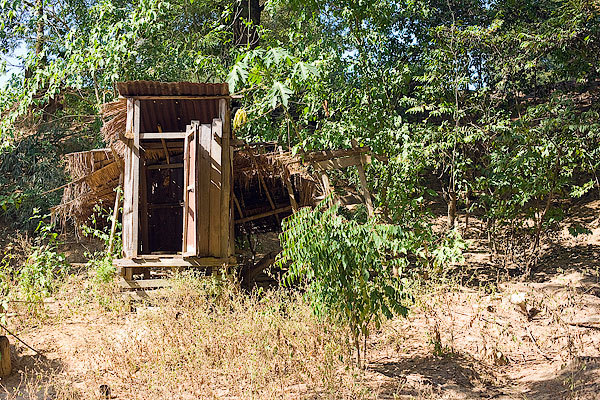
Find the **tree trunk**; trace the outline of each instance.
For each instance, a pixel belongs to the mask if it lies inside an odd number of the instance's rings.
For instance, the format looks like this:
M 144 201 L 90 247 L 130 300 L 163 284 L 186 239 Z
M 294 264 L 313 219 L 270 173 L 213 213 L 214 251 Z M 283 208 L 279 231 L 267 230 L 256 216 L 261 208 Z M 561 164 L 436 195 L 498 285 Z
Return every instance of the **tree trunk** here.
M 44 19 L 43 17 L 44 13 L 43 0 L 36 0 L 35 6 L 36 12 L 36 35 L 35 52 L 37 57 L 42 53 L 43 49 L 44 39 Z
M 256 48 L 259 43 L 259 38 L 258 27 L 261 22 L 261 13 L 265 6 L 261 6 L 259 0 L 240 0 L 234 10 L 234 22 L 233 26 L 234 42 L 236 46 L 246 46 L 252 49 Z
M 39 59 L 40 54 L 43 52 L 44 36 L 44 21 L 43 17 L 44 13 L 43 0 L 36 0 L 34 6 L 35 10 L 36 26 L 36 32 L 35 49 L 36 59 Z M 25 78 L 27 79 L 33 77 L 34 71 L 30 68 L 25 69 Z
M 470 207 L 470 190 L 468 190 L 466 194 L 465 202 L 465 206 L 466 210 L 465 211 L 464 232 L 465 237 L 467 236 L 469 228 Z
M 451 191 L 448 192 L 448 225 L 449 229 L 453 229 L 455 227 L 456 219 L 457 200 L 457 196 L 455 192 L 451 190 Z
M 536 223 L 535 233 L 534 240 L 531 250 L 529 260 L 527 264 L 527 268 L 526 275 L 530 275 L 534 270 L 537 263 L 539 247 L 540 247 L 541 235 L 542 230 L 546 215 L 551 207 L 553 198 L 553 192 L 551 191 L 548 195 L 545 205 L 544 209 L 542 210 Z

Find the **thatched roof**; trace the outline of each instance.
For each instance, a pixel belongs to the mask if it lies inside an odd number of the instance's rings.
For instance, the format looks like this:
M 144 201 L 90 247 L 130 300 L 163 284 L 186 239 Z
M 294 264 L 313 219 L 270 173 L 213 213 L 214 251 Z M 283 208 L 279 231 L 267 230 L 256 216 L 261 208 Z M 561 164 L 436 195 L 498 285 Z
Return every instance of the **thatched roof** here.
M 125 152 L 125 143 L 121 139 L 126 130 L 127 110 L 127 100 L 123 98 L 112 102 L 108 103 L 102 105 L 102 116 L 105 121 L 101 129 L 101 133 L 105 142 L 123 159 Z
M 66 169 L 72 178 L 71 183 L 66 186 L 63 193 L 61 204 L 53 208 L 52 213 L 54 218 L 64 223 L 68 220 L 72 220 L 77 225 L 85 223 L 93 211 L 94 206 L 99 203 L 114 204 L 115 193 L 114 189 L 118 186 L 120 172 L 122 168 L 120 160 L 116 161 L 111 149 L 98 149 L 89 151 L 67 154 L 65 158 Z

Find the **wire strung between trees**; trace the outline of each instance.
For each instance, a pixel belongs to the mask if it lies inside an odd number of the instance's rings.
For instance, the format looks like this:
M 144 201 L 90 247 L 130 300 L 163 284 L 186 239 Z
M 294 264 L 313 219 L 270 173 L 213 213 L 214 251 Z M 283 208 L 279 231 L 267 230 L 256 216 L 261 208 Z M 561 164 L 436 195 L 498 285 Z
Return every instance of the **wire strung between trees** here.
M 11 332 L 7 327 L 2 324 L 0 324 L 0 328 L 1 326 L 7 333 L 15 338 L 24 345 L 28 348 L 33 351 L 37 354 L 41 354 L 42 353 L 38 351 L 33 348 L 21 339 L 15 334 Z

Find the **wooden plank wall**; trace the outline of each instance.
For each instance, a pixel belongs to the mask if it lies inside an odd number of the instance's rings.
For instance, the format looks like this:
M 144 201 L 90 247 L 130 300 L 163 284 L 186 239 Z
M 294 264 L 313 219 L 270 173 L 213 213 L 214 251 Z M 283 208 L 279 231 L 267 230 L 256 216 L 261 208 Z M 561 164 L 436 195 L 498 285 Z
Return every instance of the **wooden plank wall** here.
M 201 125 L 198 146 L 197 174 L 198 178 L 197 197 L 198 204 L 197 209 L 198 256 L 205 257 L 215 257 L 224 258 L 229 255 L 230 241 L 230 181 L 231 177 L 229 141 L 224 139 L 223 123 L 221 119 L 214 119 L 211 125 L 205 124 Z
M 200 128 L 200 136 L 198 156 L 198 194 L 197 198 L 198 202 L 198 224 L 197 228 L 199 244 L 198 251 L 200 255 L 205 255 L 209 254 L 209 228 L 210 206 L 208 188 L 210 184 L 210 172 L 211 160 L 210 156 L 211 134 L 211 126 L 207 124 L 203 124 Z
M 123 247 L 123 257 L 128 258 L 132 258 L 134 253 L 133 230 L 133 180 L 134 174 L 132 170 L 133 148 L 133 139 L 126 140 L 127 146 L 124 158 L 124 179 L 123 186 L 124 190 L 123 215 L 123 229 L 122 233 Z M 126 135 L 130 132 L 133 138 L 134 122 L 134 99 L 127 99 L 127 108 Z
M 197 200 L 198 184 L 197 178 L 198 156 L 197 150 L 199 126 L 198 121 L 194 121 L 187 128 L 187 134 L 184 143 L 184 197 L 183 256 L 196 256 L 198 252 L 197 223 L 197 208 L 198 204 Z
M 219 119 L 214 119 L 212 125 L 212 137 L 210 151 L 211 157 L 210 182 L 208 190 L 209 192 L 209 204 L 210 216 L 209 220 L 210 226 L 209 231 L 209 255 L 216 256 L 220 256 L 221 252 L 221 224 L 222 166 L 222 148 L 220 143 L 216 140 L 215 136 L 222 136 L 222 121 Z
M 226 257 L 233 254 L 234 250 L 234 238 L 231 236 L 233 223 L 232 212 L 233 206 L 232 197 L 232 162 L 233 156 L 230 144 L 231 133 L 230 130 L 230 106 L 228 100 L 222 99 L 219 102 L 219 112 L 222 123 L 220 132 L 216 132 L 217 136 L 221 139 L 222 151 L 222 161 L 221 165 L 222 179 L 221 204 L 221 211 L 220 216 L 221 218 L 220 257 Z

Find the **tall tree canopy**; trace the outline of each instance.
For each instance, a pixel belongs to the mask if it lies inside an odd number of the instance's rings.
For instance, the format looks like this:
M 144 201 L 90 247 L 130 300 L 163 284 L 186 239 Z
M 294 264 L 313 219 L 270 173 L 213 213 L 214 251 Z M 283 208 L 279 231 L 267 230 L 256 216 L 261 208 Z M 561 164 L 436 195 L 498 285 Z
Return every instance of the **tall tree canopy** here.
M 600 59 L 600 6 L 594 0 L 399 0 L 309 0 L 147 0 L 128 2 L 117 0 L 5 0 L 0 3 L 0 56 L 10 55 L 21 45 L 28 50 L 19 57 L 23 67 L 0 92 L 0 131 L 4 150 L 2 170 L 12 172 L 1 179 L 3 190 L 37 194 L 48 180 L 17 181 L 16 175 L 38 163 L 10 162 L 16 152 L 25 152 L 27 139 L 34 133 L 44 140 L 29 144 L 39 156 L 43 142 L 61 146 L 51 154 L 103 145 L 99 138 L 98 105 L 115 97 L 114 81 L 140 79 L 171 81 L 230 82 L 230 91 L 245 94 L 241 104 L 248 112 L 250 121 L 238 134 L 247 138 L 275 140 L 296 149 L 345 147 L 353 137 L 389 158 L 389 164 L 373 164 L 370 175 L 380 210 L 392 221 L 418 220 L 424 193 L 435 187 L 448 204 L 449 225 L 454 227 L 456 208 L 481 211 L 488 219 L 490 229 L 513 223 L 518 215 L 535 219 L 534 235 L 560 215 L 553 202 L 558 198 L 580 196 L 598 185 L 598 94 Z

